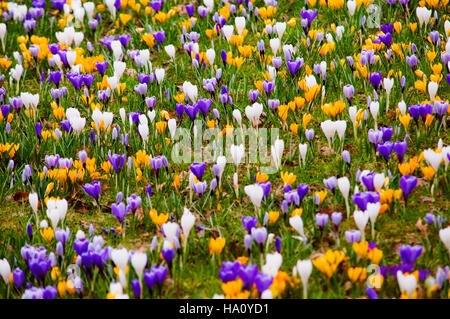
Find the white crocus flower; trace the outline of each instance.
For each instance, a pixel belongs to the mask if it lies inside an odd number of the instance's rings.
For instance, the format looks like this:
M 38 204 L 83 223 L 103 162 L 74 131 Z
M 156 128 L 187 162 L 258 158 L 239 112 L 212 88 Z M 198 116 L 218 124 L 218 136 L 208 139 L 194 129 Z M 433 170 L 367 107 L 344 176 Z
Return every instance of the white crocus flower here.
M 313 266 L 311 260 L 309 259 L 305 259 L 307 260 L 298 260 L 296 266 L 296 270 L 298 273 L 300 277 L 303 287 L 303 298 L 306 299 L 307 297 L 308 282 L 311 274 Z
M 185 206 L 183 214 L 181 218 L 181 226 L 183 230 L 184 238 L 184 247 L 186 247 L 187 242 L 189 235 L 190 232 L 195 223 L 196 218 L 194 214 L 192 214 Z

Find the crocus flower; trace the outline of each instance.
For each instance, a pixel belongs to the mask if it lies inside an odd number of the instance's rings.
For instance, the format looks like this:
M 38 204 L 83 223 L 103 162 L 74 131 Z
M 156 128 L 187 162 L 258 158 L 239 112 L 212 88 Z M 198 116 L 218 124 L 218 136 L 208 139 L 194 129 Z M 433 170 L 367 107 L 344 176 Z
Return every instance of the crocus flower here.
M 204 162 L 200 163 L 196 162 L 192 164 L 191 163 L 190 168 L 191 172 L 197 177 L 197 179 L 201 181 L 206 167 L 206 165 Z
M 407 144 L 406 137 L 404 141 L 399 141 L 394 143 L 394 152 L 395 152 L 400 163 L 402 163 L 407 149 Z
M 417 259 L 418 258 L 419 258 L 424 248 L 420 245 L 410 246 L 412 245 L 403 245 L 400 249 L 400 256 L 404 265 L 407 267 L 407 272 L 412 272 L 414 268 L 414 264 Z
M 361 238 L 361 232 L 358 230 L 348 230 L 350 231 L 345 231 L 345 236 L 346 240 L 350 243 L 359 242 Z
M 261 295 L 265 290 L 269 288 L 273 281 L 273 277 L 267 274 L 262 273 L 260 272 L 255 276 L 254 283 L 255 284 L 259 295 Z
M 382 78 L 382 74 L 379 70 L 378 72 L 371 73 L 369 77 L 371 83 L 375 90 L 377 90 L 381 83 Z
M 367 208 L 367 203 L 374 203 L 378 202 L 380 198 L 380 194 L 379 193 L 369 192 L 364 192 L 360 193 L 355 193 L 352 197 L 353 202 L 357 205 L 360 210 L 365 211 Z
M 94 181 L 91 183 L 86 183 L 83 187 L 84 191 L 89 195 L 94 198 L 97 203 L 98 203 L 98 199 L 100 194 L 101 188 L 101 183 L 98 181 Z
M 354 85 L 348 84 L 344 86 L 343 91 L 343 92 L 349 103 L 349 105 L 351 105 L 351 101 L 354 94 L 355 90 L 353 86 Z
M 117 203 L 119 204 L 114 203 L 111 205 L 111 209 L 113 214 L 122 225 L 124 218 L 128 211 L 124 203 L 123 202 Z
M 394 145 L 393 143 L 388 141 L 389 142 L 379 143 L 377 146 L 378 150 L 387 163 L 388 162 L 391 154 L 394 147 Z
M 265 240 L 266 242 L 267 234 L 267 229 L 264 227 L 258 227 L 260 228 L 253 227 L 251 230 L 251 234 L 253 239 L 257 242 L 262 252 L 263 251 L 263 247 Z
M 193 184 L 193 188 L 194 190 L 199 196 L 203 194 L 206 190 L 207 186 L 207 182 L 205 181 L 200 181 L 198 182 Z
M 133 215 L 140 206 L 142 201 L 140 197 L 141 196 L 139 196 L 135 194 L 131 194 L 127 199 L 127 204 L 128 208 L 133 212 Z
M 328 222 L 329 218 L 328 214 L 325 214 L 319 213 L 315 215 L 315 220 L 318 227 L 319 227 L 322 231 Z
M 405 201 L 405 206 L 409 195 L 416 186 L 418 181 L 417 177 L 409 175 L 405 175 L 400 178 L 400 186 L 402 190 L 402 194 Z
M 332 176 L 327 179 L 323 179 L 323 182 L 326 187 L 334 194 L 337 183 L 337 178 L 334 176 Z
M 331 215 L 331 219 L 334 226 L 338 227 L 341 222 L 343 217 L 342 213 L 338 212 L 333 212 Z
M 139 299 L 141 296 L 141 286 L 138 279 L 134 278 L 131 283 L 132 287 L 135 297 Z
M 243 216 L 241 219 L 242 223 L 244 227 L 247 231 L 250 235 L 251 234 L 251 230 L 256 226 L 257 222 L 258 222 L 257 217 L 247 216 Z
M 113 155 L 108 155 L 108 159 L 112 166 L 116 172 L 117 173 L 121 170 L 125 163 L 126 157 L 126 155 L 124 154 L 118 155 L 120 154 L 111 154 Z
M 20 268 L 16 268 L 12 273 L 14 283 L 17 289 L 21 289 L 25 280 L 25 273 Z

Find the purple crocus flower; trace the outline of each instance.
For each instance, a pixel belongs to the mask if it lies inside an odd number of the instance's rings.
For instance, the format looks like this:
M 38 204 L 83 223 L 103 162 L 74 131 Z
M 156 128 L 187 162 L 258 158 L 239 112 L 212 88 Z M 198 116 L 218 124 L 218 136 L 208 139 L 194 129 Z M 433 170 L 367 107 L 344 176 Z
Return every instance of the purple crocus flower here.
M 307 27 L 308 29 L 311 25 L 314 19 L 317 17 L 318 12 L 317 8 L 316 10 L 307 9 L 302 9 L 300 13 L 302 18 L 302 19 L 306 19 L 307 23 Z
M 175 253 L 175 249 L 171 247 L 169 248 L 163 248 L 161 251 L 161 253 L 164 259 L 169 266 L 169 268 L 171 268 L 173 259 L 174 259 Z
M 66 2 L 66 0 L 51 0 L 51 2 L 56 9 L 60 11 L 63 10 L 64 6 L 64 5 Z
M 98 22 L 99 24 L 98 20 L 94 19 L 90 19 L 88 23 L 89 26 L 92 30 L 96 30 L 98 26 Z
M 221 52 L 221 58 L 223 62 L 224 66 L 226 66 L 227 57 L 227 53 L 226 51 L 222 49 Z
M 28 261 L 28 265 L 30 269 L 36 280 L 40 281 L 44 281 L 46 275 L 48 271 L 51 267 L 51 263 L 50 259 L 46 258 L 44 254 L 44 256 L 36 256 L 36 255 L 31 257 Z
M 258 221 L 257 218 L 258 217 L 247 216 L 243 216 L 241 219 L 242 223 L 244 227 L 247 231 L 250 235 L 252 230 L 255 226 L 256 226 Z
M 200 181 L 198 182 L 193 184 L 193 188 L 194 190 L 199 196 L 203 194 L 206 190 L 207 186 L 207 182 L 205 181 Z
M 449 103 L 448 103 L 444 101 L 435 101 L 433 107 L 433 112 L 438 116 L 436 117 L 440 120 L 442 120 L 443 116 L 448 112 L 449 107 Z
M 275 87 L 275 84 L 273 82 L 266 80 L 264 80 L 263 84 L 263 88 L 267 96 L 269 97 L 271 93 Z
M 237 276 L 237 271 L 238 271 L 240 267 L 240 262 L 235 262 L 225 261 L 222 263 L 222 267 L 219 271 L 219 275 L 221 279 L 224 283 L 235 280 Z
M 398 141 L 394 143 L 394 152 L 395 152 L 400 163 L 402 163 L 407 149 L 407 144 L 406 137 L 404 141 Z
M 121 34 L 123 35 L 118 35 L 118 39 L 122 45 L 123 47 L 127 47 L 128 44 L 131 39 L 131 35 L 129 34 Z
M 68 72 L 66 75 L 67 77 L 70 81 L 76 90 L 80 90 L 83 83 L 82 75 L 81 75 L 77 73 L 72 72 Z
M 93 74 L 83 74 L 82 77 L 82 81 L 88 89 L 89 88 L 90 88 L 95 78 L 95 75 Z M 87 92 L 86 90 L 85 92 Z
M 189 4 L 185 5 L 185 7 L 186 11 L 190 18 L 191 17 L 192 17 L 194 13 L 195 8 L 193 4 Z
M 202 163 L 194 162 L 194 163 L 190 165 L 190 169 L 193 174 L 197 177 L 197 179 L 201 181 L 204 173 L 205 171 L 206 165 L 203 161 Z
M 199 110 L 198 104 L 189 103 L 184 106 L 184 110 L 189 117 L 193 122 Z
M 49 82 L 53 82 L 56 86 L 56 87 L 60 87 L 59 86 L 62 76 L 62 72 L 58 71 L 52 71 L 54 72 L 49 72 L 49 76 L 48 80 Z
M 203 99 L 199 99 L 197 104 L 200 111 L 202 112 L 203 116 L 206 116 L 212 104 L 212 100 L 211 99 L 201 98 Z
M 31 242 L 33 235 L 33 231 L 32 224 L 29 222 L 27 225 L 27 234 Z
M 314 137 L 314 129 L 312 128 L 310 129 L 305 130 L 305 136 L 308 141 L 311 141 Z
M 329 218 L 329 214 L 319 213 L 315 215 L 315 219 L 316 223 L 321 230 L 323 230 L 328 222 Z
M 405 175 L 400 178 L 400 186 L 402 190 L 402 194 L 405 201 L 405 206 L 409 195 L 416 186 L 418 180 L 416 176 L 406 175 Z
M 159 31 L 155 32 L 154 31 L 153 35 L 155 39 L 156 39 L 158 43 L 163 44 L 165 39 L 165 34 L 164 30 Z
M 94 181 L 91 183 L 86 183 L 83 187 L 84 191 L 89 195 L 94 198 L 97 203 L 98 203 L 98 199 L 100 194 L 101 188 L 101 183 L 98 181 Z
M 374 185 L 374 181 L 375 173 L 371 172 L 371 173 L 366 174 L 362 176 L 361 175 L 361 180 L 363 184 L 364 184 L 368 191 L 372 191 L 371 192 L 375 190 Z
M 391 138 L 393 134 L 393 128 L 389 126 L 390 127 L 380 127 L 380 129 L 379 129 L 382 133 L 382 138 L 384 142 L 389 141 Z
M 348 101 L 349 105 L 351 105 L 351 101 L 354 94 L 355 90 L 353 86 L 354 85 L 348 84 L 343 87 L 343 92 Z
M 297 193 L 300 201 L 301 202 L 308 192 L 309 188 L 310 187 L 306 184 L 299 184 L 297 189 Z
M 153 1 L 149 2 L 149 4 L 153 10 L 156 10 L 154 11 L 159 12 L 161 10 L 163 3 L 163 2 L 159 0 L 155 1 Z
M 375 289 L 368 287 L 366 289 L 366 293 L 369 299 L 378 299 L 378 295 Z M 386 0 L 389 1 L 393 1 L 391 0 Z M 395 1 L 397 0 L 393 0 Z
M 280 100 L 276 99 L 269 99 L 268 101 L 268 105 L 272 110 L 276 110 L 281 103 Z
M 440 36 L 439 32 L 435 30 L 434 30 L 430 32 L 429 36 L 433 44 L 438 44 Z
M 67 227 L 66 229 L 62 229 L 58 228 L 55 229 L 55 237 L 58 242 L 61 242 L 62 245 L 65 246 L 65 244 L 70 237 L 70 229 Z
M 258 227 L 260 228 L 253 227 L 251 230 L 251 234 L 253 239 L 257 242 L 262 252 L 264 243 L 266 241 L 267 235 L 267 229 L 264 227 Z
M 1 111 L 3 118 L 8 117 L 6 116 L 10 113 L 11 109 L 11 106 L 8 104 L 6 104 L 1 106 Z
M 48 48 L 50 52 L 54 55 L 58 53 L 57 52 L 60 50 L 60 46 L 59 43 L 56 43 L 52 44 L 48 44 Z
M 388 48 L 390 48 L 392 44 L 392 37 L 391 33 L 390 34 L 389 32 L 383 35 L 383 34 L 379 36 L 379 40 Z
M 143 97 L 146 95 L 147 91 L 147 84 L 145 83 L 140 83 L 136 85 L 135 86 L 135 92 Z
M 296 60 L 288 60 L 287 62 L 287 66 L 291 74 L 291 76 L 295 76 L 295 75 L 297 72 L 302 66 L 304 62 L 303 59 L 299 58 L 296 58 Z
M 375 90 L 377 90 L 381 83 L 382 78 L 382 74 L 379 70 L 378 72 L 371 73 L 369 77 L 371 83 Z
M 380 26 L 381 31 L 386 34 L 387 33 L 392 33 L 394 29 L 393 26 L 393 24 L 385 24 Z
M 402 260 L 404 266 L 406 266 L 408 270 L 405 271 L 410 272 L 412 272 L 414 268 L 414 264 L 421 254 L 424 248 L 420 245 L 410 246 L 412 245 L 402 245 L 400 249 L 400 256 Z
M 9 102 L 14 108 L 16 112 L 16 113 L 20 113 L 19 112 L 23 105 L 23 102 L 19 95 L 18 97 L 15 97 L 9 98 Z
M 386 161 L 386 163 L 389 159 L 393 149 L 394 145 L 394 143 L 387 141 L 388 142 L 380 143 L 377 146 L 377 148 L 379 152 Z
M 350 231 L 345 231 L 345 236 L 346 240 L 350 243 L 359 242 L 361 238 L 361 232 L 358 230 L 348 230 Z
M 255 276 L 254 283 L 255 284 L 259 294 L 260 295 L 266 290 L 270 287 L 273 281 L 273 277 L 267 274 L 265 274 L 260 272 Z
M 156 273 L 152 270 L 146 270 L 143 277 L 144 281 L 146 284 L 149 290 L 152 291 L 157 281 Z
M 249 250 L 249 253 L 252 247 L 253 239 L 251 235 L 250 234 L 246 234 L 244 237 L 244 244 L 248 252 Z
M 414 54 L 410 56 L 406 56 L 406 61 L 409 67 L 410 67 L 414 72 L 418 63 L 418 59 L 416 55 Z
M 164 157 L 166 156 L 158 156 L 150 158 L 150 163 L 153 169 L 155 170 L 157 175 L 158 175 L 159 171 L 162 167 L 168 167 L 168 163 L 166 158 Z
M 26 165 L 25 166 L 22 175 L 22 181 L 24 186 L 27 180 L 31 182 L 31 178 L 33 173 L 32 167 L 28 164 Z
M 153 110 L 155 106 L 156 102 L 156 97 L 154 96 L 150 97 L 146 97 L 145 99 L 145 102 L 147 106 L 150 110 Z
M 242 281 L 245 289 L 250 290 L 253 285 L 255 278 L 258 273 L 258 266 L 255 264 L 250 264 L 250 265 L 238 267 L 237 274 Z
M 38 121 L 35 125 L 36 134 L 39 140 L 41 139 L 42 135 L 41 136 L 42 128 L 42 124 L 39 122 Z
M 21 289 L 25 280 L 25 273 L 20 268 L 16 268 L 12 273 L 13 277 L 13 281 L 17 289 Z
M 142 202 L 141 197 L 135 194 L 131 194 L 127 199 L 127 206 L 129 210 L 130 208 L 133 213 L 133 215 L 140 206 Z
M 278 70 L 281 66 L 283 62 L 281 57 L 273 57 L 272 62 L 273 67 Z
M 261 182 L 257 184 L 262 188 L 264 192 L 263 197 L 263 199 L 267 198 L 268 194 L 269 195 L 271 188 L 271 182 L 270 181 L 266 182 Z
M 118 155 L 120 154 L 111 154 L 113 155 L 108 155 L 108 159 L 112 166 L 116 172 L 117 173 L 121 170 L 125 163 L 126 157 L 126 155 L 124 154 Z
M 254 103 L 258 97 L 259 93 L 260 93 L 258 89 L 254 89 L 256 90 L 249 90 L 249 91 L 248 95 L 251 102 L 252 103 Z
M 338 227 L 342 220 L 343 216 L 341 212 L 333 212 L 331 215 L 331 219 L 334 226 Z
M 140 299 L 142 290 L 141 291 L 141 286 L 138 279 L 136 278 L 132 280 L 131 284 L 134 294 L 137 299 Z
M 345 150 L 342 153 L 342 157 L 345 163 L 347 163 L 349 166 L 351 162 L 351 157 L 349 151 Z
M 36 27 L 36 20 L 34 19 L 28 19 L 24 21 L 23 24 L 24 27 L 26 32 L 29 33 Z
M 126 208 L 125 204 L 123 202 L 117 203 L 119 204 L 114 203 L 111 205 L 111 209 L 113 214 L 122 225 L 124 218 L 128 211 Z
M 383 134 L 382 132 L 378 130 L 379 131 L 372 130 L 374 129 L 369 129 L 368 134 L 368 138 L 370 143 L 374 144 L 374 146 L 381 142 Z
M 359 192 L 361 193 L 357 193 L 352 196 L 352 200 L 358 207 L 361 211 L 365 211 L 367 208 L 367 204 L 370 203 L 374 203 L 378 202 L 380 198 L 380 194 L 377 192 Z
M 335 188 L 337 184 L 337 178 L 334 176 L 332 176 L 327 179 L 323 179 L 323 182 L 326 187 L 334 194 L 335 192 Z
M 148 84 L 150 78 L 150 74 L 140 73 L 138 73 L 137 76 L 137 78 L 140 83 L 144 83 Z
M 96 65 L 97 70 L 101 75 L 103 77 L 105 73 L 106 69 L 108 65 L 108 62 L 106 61 L 104 62 L 97 62 Z
M 155 273 L 156 277 L 156 283 L 157 283 L 159 287 L 161 287 L 167 275 L 167 268 L 164 266 L 156 266 L 152 268 L 152 271 Z

